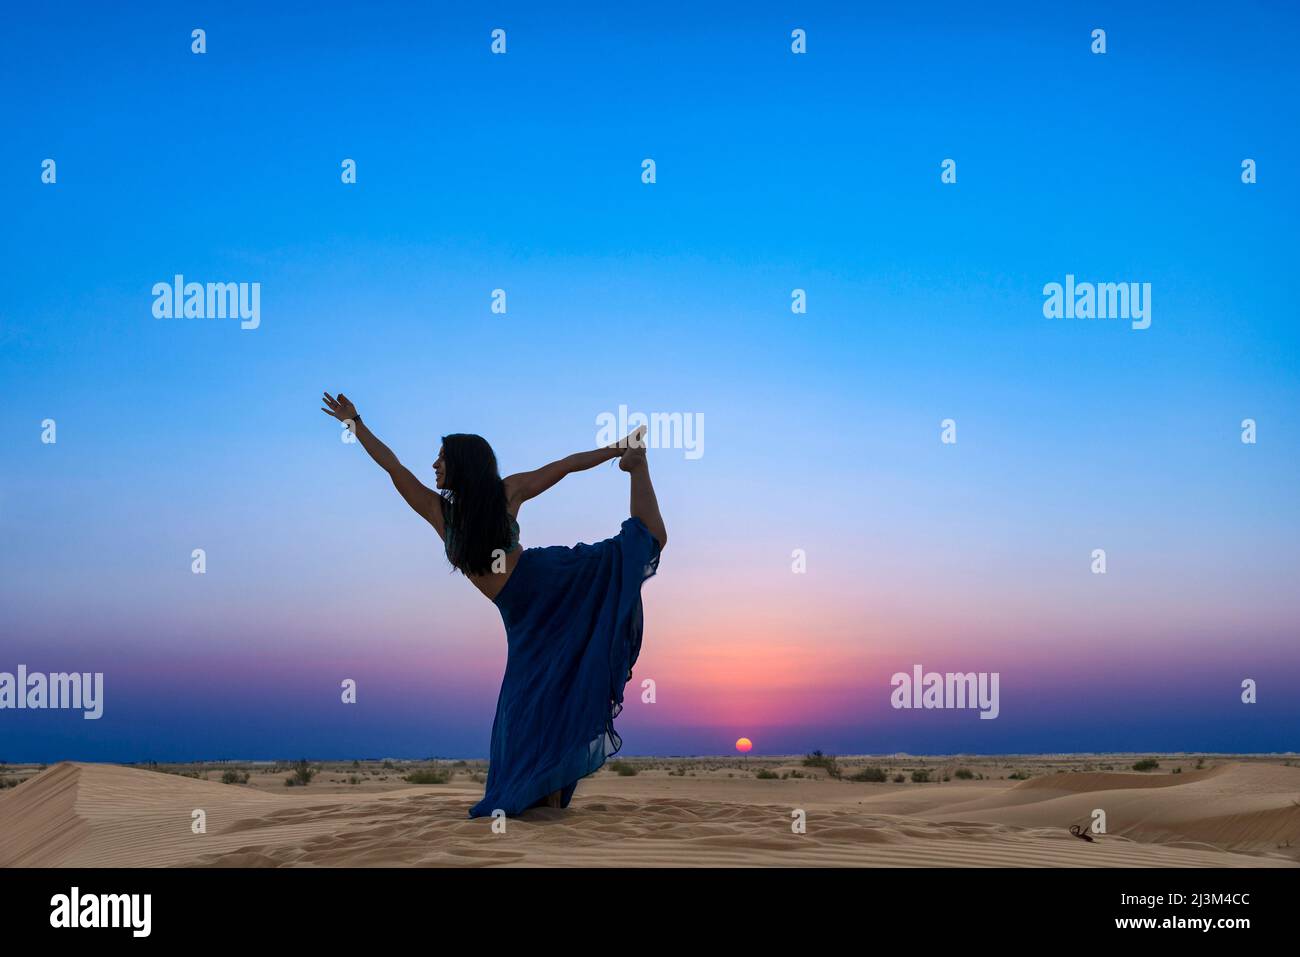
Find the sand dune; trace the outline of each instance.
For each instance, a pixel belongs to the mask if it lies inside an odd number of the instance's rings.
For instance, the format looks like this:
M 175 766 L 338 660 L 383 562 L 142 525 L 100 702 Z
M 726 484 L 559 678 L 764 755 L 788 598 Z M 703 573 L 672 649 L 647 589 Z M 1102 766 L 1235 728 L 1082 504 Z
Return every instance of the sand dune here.
M 760 781 L 752 779 L 599 775 L 584 782 L 568 811 L 538 809 L 508 822 L 505 834 L 493 834 L 489 821 L 464 818 L 482 790 L 467 786 L 402 787 L 382 793 L 327 793 L 299 787 L 280 794 L 120 766 L 63 763 L 0 795 L 0 866 L 720 866 L 1296 866 L 1286 841 L 1300 834 L 1300 769 L 1271 764 L 1229 765 L 1174 776 L 1094 772 L 1048 775 L 1020 783 L 986 782 L 911 789 L 819 779 Z M 1106 811 L 1109 832 L 1090 845 L 1068 834 L 1069 823 L 1087 824 L 1095 807 Z M 793 834 L 789 823 L 795 807 L 807 814 L 807 834 Z M 192 833 L 194 811 L 206 814 L 207 833 Z
M 1019 784 L 1016 790 L 1026 795 L 1039 791 L 1064 791 L 1076 793 L 1117 789 L 1142 789 L 1172 787 L 1180 787 L 1226 774 L 1235 778 L 1242 773 L 1244 766 L 1236 765 L 1223 765 L 1199 771 L 1191 771 L 1179 774 L 1154 774 L 1131 772 L 1095 772 L 1063 773 L 1033 778 Z M 1273 765 L 1268 769 L 1273 773 Z
M 1233 765 L 1178 775 L 1153 775 L 1103 772 L 1051 775 L 1026 781 L 1004 795 L 943 806 L 943 817 L 958 817 L 964 821 L 1045 827 L 1067 822 L 1087 826 L 1096 808 L 1105 812 L 1109 834 L 1147 843 L 1198 845 L 1232 851 L 1281 856 L 1279 845 L 1300 839 L 1300 768 L 1272 765 Z

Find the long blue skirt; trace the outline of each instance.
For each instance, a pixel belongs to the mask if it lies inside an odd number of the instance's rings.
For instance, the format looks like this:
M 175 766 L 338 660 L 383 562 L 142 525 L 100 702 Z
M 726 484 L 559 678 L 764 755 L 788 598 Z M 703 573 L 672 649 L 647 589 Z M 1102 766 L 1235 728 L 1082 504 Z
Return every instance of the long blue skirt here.
M 617 536 L 597 543 L 526 549 L 495 601 L 507 630 L 507 663 L 493 725 L 485 798 L 469 810 L 469 817 L 489 816 L 498 809 L 515 816 L 558 789 L 567 808 L 579 779 L 599 769 L 623 744 L 614 727 L 641 646 L 643 626 L 641 584 L 658 570 L 659 546 L 640 518 L 628 518 Z

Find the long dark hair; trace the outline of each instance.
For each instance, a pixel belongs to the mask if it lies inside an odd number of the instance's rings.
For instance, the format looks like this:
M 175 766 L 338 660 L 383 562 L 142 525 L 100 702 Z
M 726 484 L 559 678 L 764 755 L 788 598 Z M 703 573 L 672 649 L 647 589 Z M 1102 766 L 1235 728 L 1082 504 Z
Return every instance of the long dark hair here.
M 504 484 L 499 472 L 496 457 L 489 443 L 478 434 L 457 434 L 443 436 L 442 441 L 445 474 L 442 509 L 445 520 L 447 557 L 454 567 L 467 575 L 482 575 L 492 570 L 493 550 L 509 548 L 513 537 Z

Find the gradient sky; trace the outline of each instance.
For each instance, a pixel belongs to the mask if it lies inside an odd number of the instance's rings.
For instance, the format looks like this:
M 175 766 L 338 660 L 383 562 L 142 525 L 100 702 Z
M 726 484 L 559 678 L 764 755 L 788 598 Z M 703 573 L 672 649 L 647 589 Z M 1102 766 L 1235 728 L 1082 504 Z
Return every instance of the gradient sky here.
M 628 754 L 726 753 L 745 734 L 756 752 L 1286 751 L 1300 747 L 1300 509 L 1300 333 L 1296 319 L 1297 10 L 1281 4 L 783 4 L 532 5 L 157 3 L 122 8 L 56 2 L 10 10 L 0 42 L 3 293 L 0 300 L 0 671 L 104 671 L 106 715 L 0 711 L 0 761 L 485 756 L 506 647 L 498 612 L 445 564 L 438 539 L 317 406 L 322 389 L 347 392 L 375 431 L 426 482 L 442 433 L 483 433 L 511 473 L 595 444 L 597 415 L 619 409 L 703 414 L 704 457 L 652 450 L 652 469 L 672 539 L 658 576 L 645 585 L 645 645 L 619 726 Z M 612 536 L 626 513 L 627 479 L 609 466 L 571 477 L 520 513 L 525 546 Z M 1001 716 L 891 710 L 889 676 L 913 666 L 1001 673 Z M 262 325 L 153 318 L 150 287 L 179 273 L 194 281 L 261 282 Z M 1065 278 L 1152 283 L 1153 325 L 1044 319 L 1042 286 Z M 359 704 L 339 705 L 341 679 L 359 682 Z M 493 27 L 509 31 L 505 57 L 488 52 Z M 1258 705 L 1238 702 L 1246 677 L 1260 681 Z M 1107 55 L 1088 52 L 1094 26 L 1108 30 Z M 792 28 L 808 30 L 808 54 L 790 54 Z M 958 444 L 940 444 L 940 420 L 957 420 Z M 207 575 L 190 574 L 191 549 L 207 550 Z M 1090 574 L 1092 549 L 1107 549 L 1108 574 Z M 793 288 L 808 290 L 808 314 L 790 313 Z M 506 317 L 488 311 L 496 287 L 510 296 Z M 342 159 L 357 160 L 358 184 L 340 184 Z M 957 160 L 958 184 L 940 184 L 940 162 Z M 207 54 L 190 53 L 192 28 L 207 29 Z M 1239 441 L 1244 417 L 1258 421 L 1258 444 Z M 40 443 L 42 419 L 57 420 L 58 444 Z M 58 161 L 57 185 L 39 182 L 44 158 Z M 1258 184 L 1239 181 L 1245 157 L 1258 161 Z M 645 157 L 657 160 L 658 183 L 640 183 Z M 657 682 L 656 704 L 638 700 L 643 678 Z M 807 574 L 791 573 L 792 550 L 807 551 Z

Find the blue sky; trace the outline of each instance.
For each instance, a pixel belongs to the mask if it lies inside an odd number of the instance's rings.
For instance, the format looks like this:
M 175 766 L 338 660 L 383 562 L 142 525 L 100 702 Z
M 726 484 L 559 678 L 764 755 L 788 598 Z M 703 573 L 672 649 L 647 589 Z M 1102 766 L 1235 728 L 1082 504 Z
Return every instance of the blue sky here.
M 619 408 L 703 413 L 707 453 L 697 462 L 665 449 L 653 460 L 675 547 L 647 590 L 647 666 L 681 689 L 659 713 L 627 712 L 631 752 L 713 752 L 756 726 L 785 749 L 1039 750 L 1165 747 L 1274 750 L 1293 745 L 1300 659 L 1296 647 L 1298 335 L 1294 311 L 1296 10 L 1284 5 L 1031 4 L 502 5 L 146 4 L 125 9 L 58 3 L 12 11 L 0 44 L 5 281 L 0 304 L 0 374 L 6 387 L 0 462 L 0 668 L 107 669 L 126 699 L 90 732 L 75 716 L 0 714 L 0 756 L 186 757 L 259 748 L 285 753 L 482 753 L 505 649 L 493 609 L 452 576 L 375 468 L 342 446 L 313 401 L 322 389 L 346 391 L 382 438 L 425 477 L 442 433 L 480 431 L 512 472 L 594 444 L 596 415 Z M 1124 671 L 1195 668 L 1117 711 L 1106 696 L 1072 695 L 962 731 L 841 707 L 812 715 L 776 681 L 785 640 L 809 650 L 809 674 L 855 673 L 826 700 L 877 700 L 877 671 L 950 656 L 1024 667 L 1045 687 L 1072 687 L 1071 661 L 1135 660 Z M 612 535 L 626 507 L 626 485 L 605 472 L 567 480 L 525 522 L 526 545 Z M 1152 283 L 1152 328 L 1044 320 L 1041 288 L 1065 278 Z M 179 273 L 192 280 L 261 282 L 262 327 L 152 318 L 150 287 Z M 379 702 L 352 736 L 318 712 L 269 701 L 324 701 L 317 677 L 370 667 Z M 729 669 L 723 709 L 692 656 L 746 636 L 756 665 Z M 1198 698 L 1249 673 L 1278 681 L 1251 718 Z M 1104 544 L 1113 566 L 1100 593 L 1086 556 Z M 234 682 L 229 705 L 204 697 L 209 673 Z M 812 555 L 807 580 L 791 583 L 790 549 Z M 210 552 L 209 576 L 189 575 L 191 548 Z M 957 447 L 937 442 L 944 417 L 958 421 Z M 791 289 L 808 290 L 808 315 L 790 314 Z M 1259 422 L 1258 445 L 1238 441 L 1243 417 Z M 790 54 L 792 28 L 808 30 L 808 55 Z M 58 445 L 38 443 L 44 418 L 58 420 Z M 489 313 L 492 289 L 507 289 L 509 314 Z M 508 54 L 489 53 L 492 28 L 507 29 Z M 1107 29 L 1107 54 L 1089 53 L 1092 28 Z M 958 183 L 939 183 L 942 159 L 957 160 Z M 190 53 L 192 28 L 206 29 L 208 53 Z M 58 184 L 40 183 L 44 158 L 58 161 Z M 1258 161 L 1259 183 L 1240 183 L 1245 157 Z M 357 161 L 358 183 L 340 184 L 342 159 Z M 653 187 L 639 181 L 645 157 L 658 164 Z

